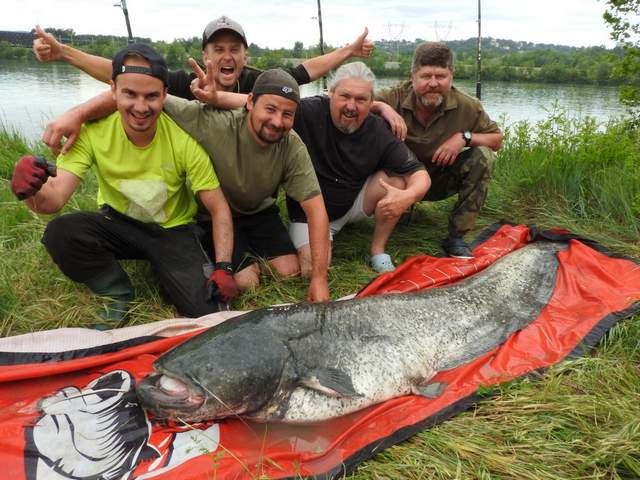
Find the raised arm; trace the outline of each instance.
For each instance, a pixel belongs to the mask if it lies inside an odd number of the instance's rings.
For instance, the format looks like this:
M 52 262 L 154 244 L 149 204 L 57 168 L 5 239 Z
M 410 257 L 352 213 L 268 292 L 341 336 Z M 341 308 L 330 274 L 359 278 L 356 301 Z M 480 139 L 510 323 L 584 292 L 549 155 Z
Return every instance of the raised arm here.
M 46 32 L 37 24 L 35 28 L 37 37 L 33 42 L 33 50 L 37 59 L 41 62 L 59 61 L 63 61 L 72 65 L 82 70 L 97 80 L 108 83 L 111 78 L 112 72 L 112 62 L 108 59 L 94 55 L 89 54 L 59 42 L 52 34 Z
M 116 103 L 110 90 L 96 96 L 55 118 L 48 123 L 42 136 L 42 140 L 49 148 L 55 157 L 60 153 L 64 154 L 72 147 L 80 131 L 81 125 L 87 121 L 99 119 L 108 115 L 116 110 Z M 66 139 L 65 143 L 62 139 Z
M 311 82 L 325 75 L 330 71 L 336 68 L 346 60 L 353 57 L 369 57 L 374 47 L 374 43 L 366 39 L 368 33 L 368 29 L 366 26 L 364 32 L 352 43 L 346 46 L 342 47 L 324 55 L 312 58 L 307 60 L 302 64 L 308 72 Z

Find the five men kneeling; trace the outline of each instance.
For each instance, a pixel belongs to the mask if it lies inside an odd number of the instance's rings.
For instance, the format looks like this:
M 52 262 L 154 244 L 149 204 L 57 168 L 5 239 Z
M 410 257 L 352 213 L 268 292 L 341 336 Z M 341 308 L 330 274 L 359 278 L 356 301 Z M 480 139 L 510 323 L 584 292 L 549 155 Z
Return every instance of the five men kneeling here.
M 86 284 L 93 292 L 110 299 L 103 317 L 111 323 L 125 318 L 134 290 L 117 260 L 135 258 L 148 259 L 159 278 L 162 293 L 184 316 L 198 316 L 223 309 L 239 290 L 259 286 L 259 257 L 265 258 L 280 276 L 302 273 L 310 279 L 307 300 L 320 303 L 329 300 L 327 277 L 332 237 L 350 222 L 373 217 L 374 229 L 369 255 L 370 266 L 380 274 L 395 268 L 384 247 L 399 219 L 415 202 L 459 194 L 445 247 L 451 254 L 472 255 L 461 236 L 472 227 L 483 201 L 496 157 L 483 151 L 499 149 L 502 135 L 478 102 L 452 87 L 452 61 L 441 60 L 442 44 L 430 44 L 416 51 L 411 82 L 399 91 L 383 90 L 377 102 L 374 93 L 375 76 L 362 61 L 339 67 L 330 83 L 328 95 L 300 98 L 298 83 L 284 70 L 269 70 L 259 75 L 249 95 L 217 91 L 211 63 L 207 62 L 206 73 L 198 68 L 190 91 L 213 105 L 167 96 L 167 69 L 162 57 L 146 45 L 132 44 L 113 58 L 111 89 L 59 118 L 57 125 L 68 139 L 75 139 L 79 125 L 84 123 L 72 149 L 58 158 L 56 177 L 41 159 L 24 156 L 16 166 L 11 189 L 35 212 L 54 213 L 64 206 L 88 169 L 93 166 L 98 180 L 98 212 L 79 212 L 62 215 L 49 223 L 43 241 L 54 261 L 69 278 Z M 289 222 L 288 229 L 283 225 L 275 202 L 279 186 L 285 191 Z M 454 117 L 457 137 L 438 130 L 443 118 Z M 434 153 L 424 147 L 425 142 L 440 142 Z M 482 156 L 473 148 L 458 155 L 465 147 L 483 147 Z M 398 117 L 409 119 L 408 127 L 402 127 Z

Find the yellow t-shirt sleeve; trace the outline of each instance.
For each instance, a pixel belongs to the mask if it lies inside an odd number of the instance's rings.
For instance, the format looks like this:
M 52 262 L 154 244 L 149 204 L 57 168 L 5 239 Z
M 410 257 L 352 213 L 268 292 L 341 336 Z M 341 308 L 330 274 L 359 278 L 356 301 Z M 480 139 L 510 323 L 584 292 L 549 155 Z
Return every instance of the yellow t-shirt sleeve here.
M 216 174 L 211 161 L 208 155 L 200 145 L 194 140 L 190 138 L 185 149 L 186 171 L 193 193 L 196 194 L 201 191 L 213 190 L 220 187 L 219 181 Z
M 82 125 L 80 133 L 71 149 L 65 154 L 59 155 L 57 159 L 57 166 L 72 173 L 82 179 L 86 173 L 91 167 L 94 161 L 94 152 L 89 137 L 89 133 L 86 125 Z

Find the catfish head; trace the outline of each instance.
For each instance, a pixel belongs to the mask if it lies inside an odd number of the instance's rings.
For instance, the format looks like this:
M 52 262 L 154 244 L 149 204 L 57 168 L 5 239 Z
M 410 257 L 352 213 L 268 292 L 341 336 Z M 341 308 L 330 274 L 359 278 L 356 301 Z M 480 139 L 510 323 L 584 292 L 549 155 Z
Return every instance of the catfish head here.
M 137 394 L 143 407 L 153 412 L 156 417 L 178 419 L 191 422 L 217 419 L 230 416 L 242 416 L 258 410 L 271 399 L 281 383 L 286 364 L 290 355 L 285 343 L 276 333 L 268 329 L 240 323 L 233 328 L 213 328 L 179 345 L 154 362 L 155 373 L 143 379 L 137 388 Z

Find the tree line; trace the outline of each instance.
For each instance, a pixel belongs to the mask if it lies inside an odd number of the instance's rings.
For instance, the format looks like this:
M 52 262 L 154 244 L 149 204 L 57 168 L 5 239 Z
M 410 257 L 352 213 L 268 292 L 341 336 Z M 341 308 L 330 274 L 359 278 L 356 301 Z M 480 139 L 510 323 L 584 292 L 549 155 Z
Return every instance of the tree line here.
M 522 81 L 556 83 L 575 83 L 611 85 L 640 83 L 640 74 L 635 71 L 623 71 L 618 67 L 624 55 L 624 48 L 607 49 L 603 47 L 573 47 L 488 38 L 482 38 L 482 80 Z M 415 47 L 423 39 L 412 41 L 377 41 L 373 55 L 366 61 L 377 76 L 391 76 L 408 77 L 410 73 L 412 54 Z M 253 43 L 249 45 L 250 65 L 261 69 L 276 68 L 320 54 L 319 45 L 305 46 L 297 40 L 292 48 L 266 49 Z M 49 29 L 57 38 L 64 42 L 89 53 L 110 58 L 127 43 L 126 37 L 98 35 L 77 35 L 70 29 Z M 134 40 L 150 43 L 163 55 L 171 68 L 188 68 L 186 61 L 191 56 L 197 59 L 201 58 L 201 41 L 199 36 L 187 39 L 177 39 L 171 42 L 154 42 L 147 38 L 138 38 Z M 476 38 L 447 42 L 454 52 L 456 77 L 464 79 L 474 79 L 476 74 Z M 29 46 L 14 46 L 0 35 L 0 59 L 25 60 L 36 60 Z M 326 45 L 325 52 L 331 51 L 333 47 Z
M 628 106 L 633 117 L 635 127 L 640 126 L 640 81 L 637 81 L 640 77 L 640 0 L 607 0 L 607 10 L 603 16 L 611 30 L 611 36 L 622 46 L 623 56 L 617 67 L 618 76 L 633 79 L 622 86 L 620 93 L 620 98 L 623 103 Z

